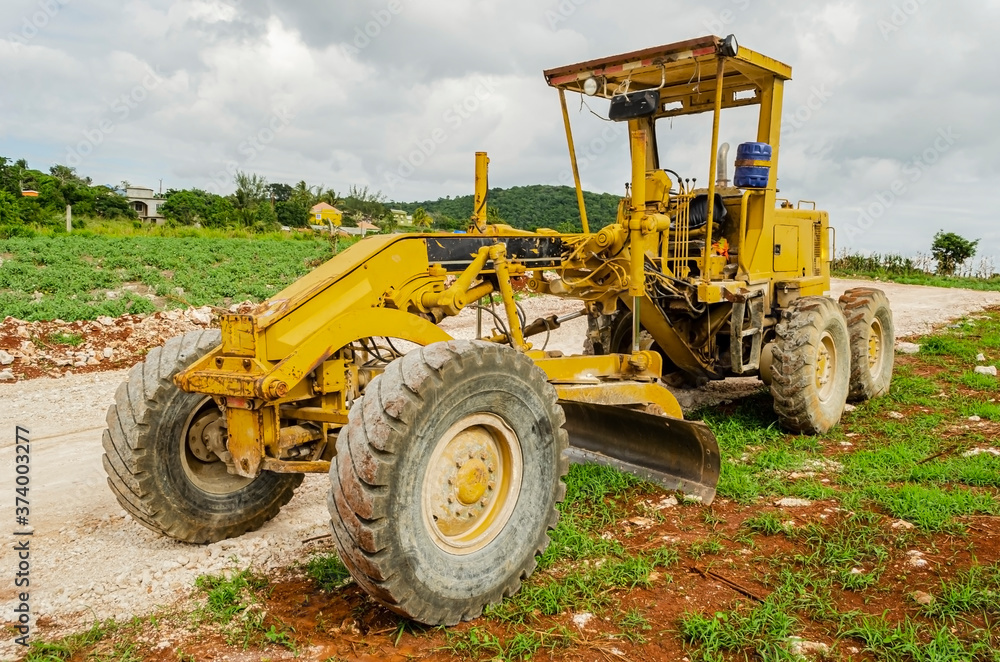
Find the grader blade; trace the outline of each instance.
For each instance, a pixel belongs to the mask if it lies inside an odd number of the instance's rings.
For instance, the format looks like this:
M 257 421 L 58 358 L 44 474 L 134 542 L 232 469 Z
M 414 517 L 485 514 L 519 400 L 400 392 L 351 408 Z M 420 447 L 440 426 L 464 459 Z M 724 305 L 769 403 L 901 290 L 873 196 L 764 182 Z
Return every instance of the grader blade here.
M 707 426 L 703 423 L 656 415 L 620 407 L 568 401 L 559 401 L 566 414 L 566 424 L 570 445 L 567 454 L 573 463 L 594 463 L 614 467 L 665 487 L 699 497 L 708 505 L 714 498 L 720 472 L 720 454 L 716 438 Z

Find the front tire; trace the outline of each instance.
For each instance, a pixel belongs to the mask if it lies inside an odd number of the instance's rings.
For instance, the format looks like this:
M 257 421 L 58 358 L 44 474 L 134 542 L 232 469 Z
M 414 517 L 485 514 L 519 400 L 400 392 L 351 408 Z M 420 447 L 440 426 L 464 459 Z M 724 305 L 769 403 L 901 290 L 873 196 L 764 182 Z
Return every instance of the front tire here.
M 838 423 L 845 407 L 850 382 L 850 344 L 846 320 L 838 304 L 830 298 L 817 296 L 797 298 L 776 328 L 777 339 L 774 344 L 773 352 L 771 392 L 774 398 L 774 408 L 782 426 L 789 431 L 807 434 L 821 434 L 827 432 Z
M 182 391 L 173 382 L 173 376 L 215 348 L 222 338 L 218 329 L 186 333 L 149 352 L 146 361 L 133 367 L 116 393 L 116 404 L 109 408 L 103 440 L 104 454 L 102 459 L 109 485 L 121 506 L 143 525 L 159 533 L 190 543 L 211 543 L 257 529 L 275 516 L 304 478 L 301 474 L 279 474 L 264 472 L 252 479 L 229 474 L 223 461 L 209 447 L 223 450 L 221 413 L 211 398 Z
M 881 290 L 870 288 L 854 288 L 846 291 L 838 300 L 848 323 L 851 349 L 851 374 L 848 401 L 859 402 L 887 394 L 890 387 L 894 361 L 894 328 L 892 314 L 887 297 Z
M 354 579 L 371 595 L 394 612 L 424 623 L 450 625 L 479 616 L 484 607 L 516 592 L 536 566 L 535 556 L 548 547 L 548 532 L 558 520 L 556 505 L 566 493 L 560 477 L 567 472 L 565 419 L 554 390 L 530 359 L 508 348 L 486 342 L 457 340 L 430 345 L 398 359 L 369 384 L 363 397 L 351 407 L 348 423 L 338 436 L 328 500 L 335 543 Z

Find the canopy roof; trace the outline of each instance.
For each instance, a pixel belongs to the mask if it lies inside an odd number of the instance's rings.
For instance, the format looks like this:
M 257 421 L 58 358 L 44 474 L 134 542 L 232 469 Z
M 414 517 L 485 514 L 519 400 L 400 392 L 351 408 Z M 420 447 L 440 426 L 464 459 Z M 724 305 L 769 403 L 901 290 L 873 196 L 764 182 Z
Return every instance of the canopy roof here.
M 666 117 L 711 111 L 714 103 L 717 63 L 720 57 L 725 60 L 722 104 L 724 108 L 759 104 L 764 90 L 776 79 L 787 80 L 791 78 L 791 68 L 787 65 L 741 46 L 735 56 L 727 57 L 724 50 L 724 40 L 716 35 L 699 38 L 546 70 L 544 74 L 549 85 L 563 90 L 584 93 L 583 82 L 592 77 L 598 82 L 596 96 L 609 99 L 617 94 L 659 88 L 661 105 L 656 117 Z

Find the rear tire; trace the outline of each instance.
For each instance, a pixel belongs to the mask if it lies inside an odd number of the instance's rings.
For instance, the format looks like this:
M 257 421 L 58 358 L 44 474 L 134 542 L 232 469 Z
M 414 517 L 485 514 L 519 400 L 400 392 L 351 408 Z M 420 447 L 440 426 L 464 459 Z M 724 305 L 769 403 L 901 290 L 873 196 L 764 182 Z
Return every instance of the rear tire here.
M 452 625 L 479 616 L 484 607 L 516 592 L 537 565 L 535 557 L 549 545 L 548 532 L 559 519 L 555 505 L 566 493 L 560 478 L 567 472 L 565 419 L 554 389 L 530 359 L 506 347 L 478 341 L 455 340 L 431 345 L 412 352 L 390 364 L 382 375 L 373 380 L 349 411 L 349 421 L 338 436 L 328 500 L 335 543 L 344 562 L 359 585 L 390 610 L 423 623 Z
M 184 334 L 149 352 L 146 361 L 132 368 L 127 379 L 116 391 L 116 404 L 110 407 L 107 416 L 108 429 L 103 434 L 103 462 L 109 485 L 121 506 L 139 522 L 154 531 L 188 543 L 208 543 L 237 536 L 256 529 L 275 516 L 290 499 L 303 478 L 302 474 L 277 474 L 263 471 L 257 478 L 250 479 L 228 474 L 224 462 L 203 444 L 191 439 L 217 423 L 220 413 L 213 400 L 202 395 L 183 392 L 173 382 L 173 376 L 216 347 L 222 337 L 217 329 Z
M 853 288 L 838 299 L 848 324 L 851 349 L 851 373 L 848 401 L 859 402 L 887 394 L 890 387 L 894 361 L 894 329 L 892 313 L 886 295 L 880 290 L 872 288 Z
M 774 398 L 774 408 L 782 427 L 793 432 L 812 434 L 824 434 L 838 423 L 845 407 L 850 378 L 850 344 L 846 320 L 836 301 L 826 297 L 812 296 L 799 298 L 792 305 L 776 328 L 777 339 L 774 344 L 773 353 L 771 392 Z

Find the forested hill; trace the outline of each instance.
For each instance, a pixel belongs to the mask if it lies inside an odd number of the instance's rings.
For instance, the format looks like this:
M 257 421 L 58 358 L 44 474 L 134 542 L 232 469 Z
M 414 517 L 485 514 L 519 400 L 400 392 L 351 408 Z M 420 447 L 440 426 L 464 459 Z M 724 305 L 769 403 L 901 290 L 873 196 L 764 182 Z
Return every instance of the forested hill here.
M 574 188 L 565 186 L 531 185 L 504 189 L 496 188 L 489 191 L 487 206 L 496 210 L 497 218 L 491 213 L 491 220 L 499 220 L 517 228 L 533 230 L 544 227 L 566 232 L 580 230 L 580 217 Z M 463 224 L 473 213 L 473 195 L 409 203 L 392 203 L 392 206 L 402 209 L 411 214 L 420 206 L 435 219 L 435 225 L 447 225 L 447 221 L 453 219 Z M 615 195 L 585 192 L 584 196 L 590 227 L 594 229 L 614 222 L 620 197 Z

